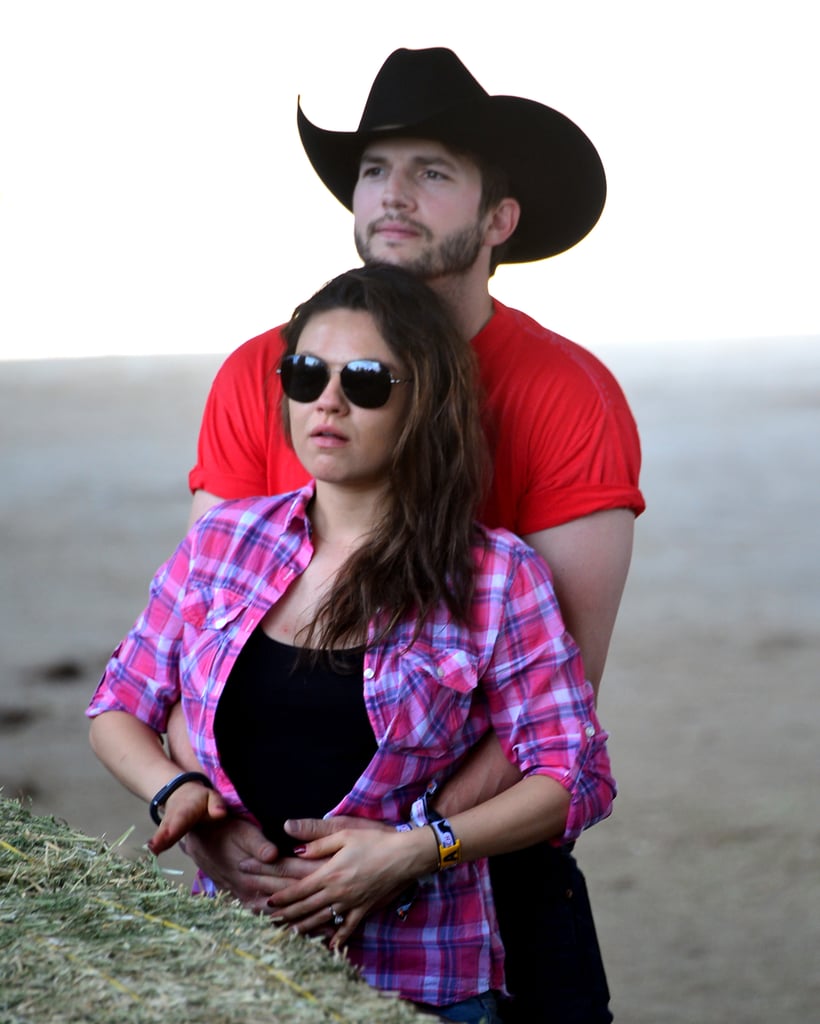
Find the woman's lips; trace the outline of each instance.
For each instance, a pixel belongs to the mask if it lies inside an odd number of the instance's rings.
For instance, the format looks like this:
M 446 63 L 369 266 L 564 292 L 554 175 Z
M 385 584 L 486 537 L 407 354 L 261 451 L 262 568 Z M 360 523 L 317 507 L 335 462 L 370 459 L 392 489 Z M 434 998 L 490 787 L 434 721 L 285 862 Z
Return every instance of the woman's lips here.
M 339 431 L 331 427 L 321 427 L 311 432 L 310 437 L 315 444 L 320 447 L 338 447 L 347 443 L 347 437 Z

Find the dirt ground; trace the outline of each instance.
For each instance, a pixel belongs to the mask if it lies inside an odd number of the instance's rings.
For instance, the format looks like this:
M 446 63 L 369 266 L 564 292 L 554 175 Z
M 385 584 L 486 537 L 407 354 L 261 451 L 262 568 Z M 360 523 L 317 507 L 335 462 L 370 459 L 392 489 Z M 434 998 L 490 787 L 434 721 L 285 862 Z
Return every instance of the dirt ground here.
M 615 349 L 600 353 L 623 382 L 642 431 L 648 511 L 638 522 L 633 564 L 599 705 L 621 790 L 613 817 L 582 838 L 577 853 L 588 878 L 617 1020 L 629 1024 L 727 1022 L 801 1024 L 817 1019 L 820 1002 L 820 803 L 818 799 L 820 672 L 820 338 Z M 143 606 L 149 577 L 181 537 L 188 510 L 186 484 L 201 406 L 218 357 L 0 363 L 0 468 L 5 484 L 0 510 L 0 786 L 6 796 L 27 795 L 37 813 L 54 813 L 90 834 L 116 839 L 133 823 L 133 846 L 151 834 L 146 808 L 109 779 L 89 751 L 83 711 L 108 654 Z M 182 869 L 182 855 L 170 855 L 168 867 Z

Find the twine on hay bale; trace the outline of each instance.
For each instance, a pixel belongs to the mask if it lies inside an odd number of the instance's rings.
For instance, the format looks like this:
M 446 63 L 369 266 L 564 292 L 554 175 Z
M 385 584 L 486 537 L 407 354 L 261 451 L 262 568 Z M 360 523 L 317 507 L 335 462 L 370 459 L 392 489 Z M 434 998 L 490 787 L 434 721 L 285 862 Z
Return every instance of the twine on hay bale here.
M 369 987 L 342 956 L 332 954 L 318 941 L 298 936 L 242 909 L 233 901 L 192 896 L 165 878 L 153 860 L 128 861 L 103 840 L 90 838 L 53 817 L 34 817 L 20 802 L 0 798 L 0 1023 L 5 1024 L 110 1024 L 124 1020 L 132 1024 L 168 1024 L 172 1021 L 201 1024 L 402 1024 L 426 1019 L 408 1004 Z

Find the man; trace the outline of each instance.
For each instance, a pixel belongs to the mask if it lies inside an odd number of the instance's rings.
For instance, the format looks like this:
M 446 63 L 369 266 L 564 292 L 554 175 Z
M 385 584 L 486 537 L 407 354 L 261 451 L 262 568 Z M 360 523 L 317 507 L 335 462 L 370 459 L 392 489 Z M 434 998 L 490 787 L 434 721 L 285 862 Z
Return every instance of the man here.
M 599 156 L 586 136 L 564 116 L 536 102 L 515 97 L 489 96 L 450 50 L 394 51 L 375 78 L 357 132 L 328 132 L 314 126 L 298 107 L 298 127 L 307 155 L 327 188 L 353 213 L 357 247 L 362 260 L 396 262 L 422 275 L 445 299 L 460 330 L 477 351 L 485 397 L 486 425 L 495 463 L 493 486 L 481 518 L 490 526 L 505 526 L 523 536 L 550 564 L 564 617 L 582 651 L 588 676 L 597 692 L 631 556 L 634 519 L 645 507 L 638 486 L 640 451 L 633 418 L 616 381 L 594 356 L 490 298 L 487 283 L 498 262 L 527 262 L 565 251 L 588 233 L 601 215 L 607 187 Z M 607 989 L 582 875 L 570 851 L 541 846 L 494 862 L 493 879 L 513 998 L 509 1020 L 595 1023 L 610 1020 Z M 220 499 L 291 490 L 305 479 L 284 438 L 278 413 L 279 390 L 275 371 L 282 348 L 277 329 L 246 343 L 228 358 L 216 378 L 204 412 L 197 463 L 190 476 L 194 519 Z M 266 899 L 296 867 L 276 860 L 276 850 L 247 822 L 190 837 L 186 848 L 205 871 L 254 909 L 267 910 Z M 446 814 L 485 799 L 512 781 L 510 765 L 492 740 L 477 751 L 470 769 L 436 795 L 436 810 Z M 306 822 L 298 838 L 310 839 L 332 825 Z

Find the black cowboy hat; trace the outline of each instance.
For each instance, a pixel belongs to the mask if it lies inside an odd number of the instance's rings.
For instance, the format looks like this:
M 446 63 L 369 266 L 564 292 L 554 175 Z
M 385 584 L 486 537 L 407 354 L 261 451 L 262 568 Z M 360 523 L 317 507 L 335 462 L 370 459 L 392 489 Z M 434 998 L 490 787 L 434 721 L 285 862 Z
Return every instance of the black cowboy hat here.
M 599 155 L 587 136 L 564 115 L 538 102 L 511 96 L 490 96 L 449 48 L 433 48 L 420 50 L 398 49 L 389 56 L 374 80 L 357 132 L 324 131 L 311 123 L 297 105 L 297 121 L 302 144 L 318 176 L 341 203 L 350 210 L 362 152 L 370 139 L 393 135 L 435 139 L 451 147 L 472 152 L 503 169 L 510 178 L 511 192 L 521 205 L 520 223 L 507 245 L 502 261 L 510 263 L 533 261 L 560 253 L 576 244 L 592 229 L 602 212 L 606 194 L 605 174 Z

